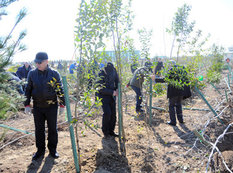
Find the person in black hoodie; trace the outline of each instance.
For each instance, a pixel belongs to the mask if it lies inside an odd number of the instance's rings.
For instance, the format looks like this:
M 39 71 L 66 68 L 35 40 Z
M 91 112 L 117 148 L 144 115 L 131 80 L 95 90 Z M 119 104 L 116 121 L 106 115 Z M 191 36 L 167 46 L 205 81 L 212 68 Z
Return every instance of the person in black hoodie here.
M 29 72 L 28 77 L 25 94 L 26 96 L 26 100 L 24 104 L 25 106 L 25 113 L 28 114 L 32 113 L 30 105 L 31 97 L 33 100 L 33 112 L 35 128 L 35 132 L 37 152 L 33 156 L 33 160 L 36 160 L 41 157 L 45 155 L 45 120 L 47 120 L 48 132 L 48 147 L 50 155 L 54 158 L 60 157 L 56 150 L 58 141 L 57 124 L 57 118 L 58 106 L 60 104 L 59 115 L 65 111 L 65 102 L 64 95 L 59 73 L 56 71 L 49 68 L 48 63 L 48 54 L 44 52 L 40 52 L 36 54 L 35 62 L 37 68 Z
M 106 138 L 110 136 L 112 136 L 117 137 L 118 135 L 114 133 L 114 131 L 116 123 L 116 103 L 115 99 L 118 94 L 118 84 L 119 80 L 117 72 L 112 63 L 108 62 L 106 66 L 101 70 L 99 74 L 100 80 L 98 81 L 99 87 L 99 88 L 97 96 L 102 99 L 103 118 L 102 119 L 102 131 L 104 135 Z

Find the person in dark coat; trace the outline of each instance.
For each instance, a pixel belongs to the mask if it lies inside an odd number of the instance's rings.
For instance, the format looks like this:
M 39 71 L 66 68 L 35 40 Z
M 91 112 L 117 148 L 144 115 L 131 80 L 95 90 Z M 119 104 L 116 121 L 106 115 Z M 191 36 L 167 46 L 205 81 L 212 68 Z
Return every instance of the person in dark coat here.
M 100 80 L 98 81 L 99 89 L 97 96 L 102 99 L 103 118 L 102 119 L 102 131 L 104 135 L 106 138 L 110 136 L 112 136 L 117 137 L 118 135 L 114 133 L 114 131 L 116 123 L 116 96 L 118 96 L 118 84 L 119 80 L 117 72 L 114 66 L 111 62 L 108 62 L 106 66 L 100 71 L 99 76 Z
M 32 69 L 31 65 L 27 62 L 25 62 L 24 65 L 18 68 L 16 73 L 18 78 L 21 80 L 26 81 L 27 79 L 27 78 L 29 71 L 33 70 Z M 23 84 L 22 86 L 24 93 L 25 91 L 25 84 Z
M 16 73 L 17 75 L 21 80 L 26 79 L 27 79 L 28 74 L 29 72 L 32 68 L 28 62 L 25 62 L 24 65 L 18 68 Z
M 62 62 L 58 62 L 57 69 L 57 70 L 61 72 L 64 68 L 64 66 L 60 63 Z
M 168 79 L 173 82 L 168 83 L 167 93 L 167 97 L 169 100 L 169 111 L 170 121 L 166 123 L 170 124 L 168 125 L 176 126 L 176 115 L 179 122 L 180 123 L 184 123 L 183 119 L 182 106 L 182 100 L 191 96 L 191 93 L 189 83 L 187 76 L 187 73 L 184 67 L 175 64 L 175 61 L 171 61 L 172 66 L 167 75 Z M 174 82 L 178 82 L 180 86 L 179 87 L 174 85 L 173 83 Z
M 48 65 L 48 54 L 44 52 L 40 52 L 36 54 L 35 62 L 37 69 L 29 71 L 28 77 L 25 95 L 26 96 L 26 100 L 24 104 L 25 106 L 25 113 L 28 114 L 32 113 L 30 103 L 32 97 L 33 101 L 33 112 L 35 128 L 35 133 L 37 152 L 33 156 L 33 160 L 36 160 L 41 157 L 45 155 L 45 120 L 47 120 L 48 134 L 48 146 L 47 144 L 49 150 L 50 156 L 54 158 L 58 158 L 60 156 L 57 152 L 58 135 L 57 130 L 57 119 L 58 107 L 60 104 L 59 115 L 65 111 L 65 102 L 62 84 L 61 82 L 59 73 L 56 71 L 51 69 Z

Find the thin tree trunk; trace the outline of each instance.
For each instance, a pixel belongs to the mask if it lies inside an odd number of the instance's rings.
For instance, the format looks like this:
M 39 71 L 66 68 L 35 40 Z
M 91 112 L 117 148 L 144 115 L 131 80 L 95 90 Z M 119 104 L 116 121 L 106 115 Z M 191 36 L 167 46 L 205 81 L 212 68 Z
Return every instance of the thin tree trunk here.
M 172 54 L 175 42 L 176 36 L 175 34 L 174 36 L 171 49 L 170 54 L 170 58 L 172 58 Z

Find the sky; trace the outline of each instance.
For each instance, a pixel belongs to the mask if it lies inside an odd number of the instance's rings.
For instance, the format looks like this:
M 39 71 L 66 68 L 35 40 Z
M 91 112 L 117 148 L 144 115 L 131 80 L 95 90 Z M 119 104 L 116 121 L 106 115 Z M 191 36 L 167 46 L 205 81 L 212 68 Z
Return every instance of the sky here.
M 2 17 L 0 24 L 1 35 L 7 35 L 14 23 L 15 17 L 21 8 L 27 8 L 28 14 L 25 18 L 19 25 L 14 33 L 15 35 L 22 30 L 27 30 L 27 35 L 22 42 L 27 46 L 27 50 L 14 56 L 13 61 L 17 62 L 28 61 L 33 61 L 37 52 L 42 51 L 47 52 L 50 60 L 71 59 L 75 60 L 73 55 L 75 50 L 74 43 L 74 27 L 77 16 L 79 4 L 81 0 L 19 0 L 12 4 L 6 9 L 9 15 Z M 158 55 L 165 55 L 169 56 L 172 38 L 165 30 L 171 26 L 172 20 L 177 9 L 185 3 L 192 6 L 189 21 L 195 20 L 196 22 L 195 28 L 202 30 L 204 35 L 212 34 L 209 44 L 215 43 L 226 48 L 233 46 L 233 24 L 232 20 L 233 16 L 233 0 L 132 0 L 132 10 L 135 17 L 133 23 L 133 27 L 134 29 L 131 34 L 135 41 L 136 49 L 140 49 L 140 43 L 138 37 L 137 30 L 144 28 L 153 30 L 153 33 L 151 41 L 151 57 Z M 106 48 L 110 50 L 112 48 Z

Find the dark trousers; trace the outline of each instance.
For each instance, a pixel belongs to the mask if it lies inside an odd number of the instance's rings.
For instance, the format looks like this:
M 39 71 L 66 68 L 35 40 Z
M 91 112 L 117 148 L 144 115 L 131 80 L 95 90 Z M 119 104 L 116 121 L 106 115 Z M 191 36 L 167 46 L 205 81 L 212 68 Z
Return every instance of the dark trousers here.
M 47 120 L 48 134 L 48 146 L 47 144 L 50 153 L 55 153 L 56 151 L 58 141 L 57 124 L 57 116 L 58 106 L 56 105 L 52 105 L 48 108 L 42 108 L 34 107 L 33 111 L 35 128 L 35 134 L 37 151 L 40 152 L 45 152 L 45 120 Z
M 135 86 L 131 86 L 134 91 L 135 91 L 136 95 L 136 111 L 139 111 L 140 110 L 142 106 L 141 107 L 142 100 L 142 96 L 141 89 Z
M 176 124 L 176 116 L 175 116 L 177 113 L 177 118 L 179 122 L 183 122 L 182 107 L 182 103 L 181 105 L 182 97 L 180 96 L 175 97 L 169 98 L 169 111 L 170 119 L 172 123 Z
M 113 133 L 115 128 L 116 122 L 116 103 L 114 99 L 115 98 L 107 98 L 109 99 L 103 98 L 102 101 L 103 116 L 102 121 L 102 133 L 103 131 L 104 135 L 108 135 Z

